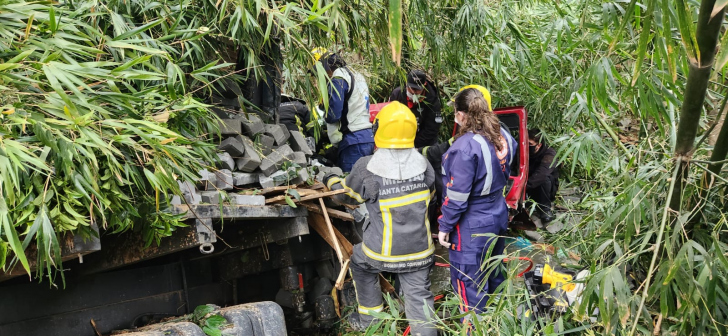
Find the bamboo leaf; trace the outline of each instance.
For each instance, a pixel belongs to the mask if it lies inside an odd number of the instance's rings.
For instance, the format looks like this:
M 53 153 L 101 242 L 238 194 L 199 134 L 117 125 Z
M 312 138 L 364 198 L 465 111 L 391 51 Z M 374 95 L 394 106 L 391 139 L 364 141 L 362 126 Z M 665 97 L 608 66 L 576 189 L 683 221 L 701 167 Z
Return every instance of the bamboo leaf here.
M 116 41 L 123 40 L 143 32 L 157 26 L 158 25 L 162 23 L 162 19 L 160 18 L 136 28 L 128 31 L 113 38 L 113 41 Z
M 712 11 L 711 14 L 711 19 L 715 17 L 719 12 L 721 12 L 728 3 L 728 0 L 716 0 Z
M 640 75 L 642 64 L 644 60 L 647 49 L 648 44 L 652 38 L 652 34 L 651 31 L 653 20 L 656 2 L 658 0 L 647 0 L 649 1 L 647 10 L 647 14 L 645 18 L 642 30 L 640 36 L 635 63 L 633 70 L 631 87 L 632 85 L 634 87 Z
M 402 0 L 389 0 L 388 22 L 389 26 L 389 39 L 392 55 L 392 61 L 398 66 L 400 65 L 401 61 L 403 27 L 402 26 Z

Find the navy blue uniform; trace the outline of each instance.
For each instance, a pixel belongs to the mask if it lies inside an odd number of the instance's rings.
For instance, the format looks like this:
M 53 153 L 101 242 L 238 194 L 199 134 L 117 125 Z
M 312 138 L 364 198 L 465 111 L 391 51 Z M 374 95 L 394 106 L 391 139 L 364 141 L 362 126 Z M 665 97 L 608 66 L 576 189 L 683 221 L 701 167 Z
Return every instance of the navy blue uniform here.
M 480 135 L 466 133 L 455 141 L 442 158 L 442 169 L 444 192 L 441 210 L 442 215 L 439 219 L 439 230 L 450 234 L 451 249 L 450 254 L 452 284 L 464 303 L 463 311 L 472 310 L 481 313 L 488 299 L 488 294 L 492 294 L 504 279 L 502 272 L 495 271 L 487 278 L 488 269 L 481 270 L 481 264 L 485 263 L 490 244 L 494 244 L 491 256 L 501 255 L 504 247 L 503 239 L 492 236 L 505 234 L 508 222 L 508 211 L 504 195 L 504 189 L 510 174 L 510 165 L 517 148 L 517 143 L 507 131 L 500 129 L 504 140 L 504 149 L 498 152 L 491 143 Z

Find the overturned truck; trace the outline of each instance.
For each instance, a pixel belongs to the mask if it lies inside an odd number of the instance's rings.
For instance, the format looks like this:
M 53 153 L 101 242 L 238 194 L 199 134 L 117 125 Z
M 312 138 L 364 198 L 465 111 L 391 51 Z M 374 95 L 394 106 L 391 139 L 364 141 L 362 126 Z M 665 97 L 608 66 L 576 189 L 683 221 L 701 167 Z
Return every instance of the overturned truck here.
M 19 335 L 92 336 L 123 332 L 133 335 L 205 335 L 204 326 L 195 321 L 195 309 L 200 306 L 211 307 L 209 313 L 225 317 L 223 327 L 236 335 L 279 335 L 316 332 L 330 329 L 340 313 L 337 304 L 346 298 L 337 298 L 333 286 L 342 270 L 339 255 L 346 254 L 358 237 L 351 213 L 327 208 L 329 193 L 314 175 L 340 171 L 317 164 L 311 157 L 315 150 L 314 142 L 302 134 L 275 123 L 275 112 L 268 116 L 263 109 L 255 113 L 243 113 L 236 96 L 244 94 L 235 82 L 223 80 L 224 86 L 212 99 L 213 111 L 221 118 L 218 161 L 210 164 L 211 168 L 200 172 L 198 181 L 179 181 L 183 197 L 175 196 L 166 211 L 183 219 L 186 226 L 176 228 L 171 235 L 149 245 L 142 233 L 131 231 L 120 234 L 106 234 L 102 231 L 98 237 L 65 236 L 62 241 L 63 279 L 57 278 L 55 282 L 29 280 L 24 270 L 19 266 L 0 274 L 0 335 Z M 367 219 L 354 209 L 350 209 L 360 222 Z M 32 245 L 28 251 L 29 260 L 34 260 Z

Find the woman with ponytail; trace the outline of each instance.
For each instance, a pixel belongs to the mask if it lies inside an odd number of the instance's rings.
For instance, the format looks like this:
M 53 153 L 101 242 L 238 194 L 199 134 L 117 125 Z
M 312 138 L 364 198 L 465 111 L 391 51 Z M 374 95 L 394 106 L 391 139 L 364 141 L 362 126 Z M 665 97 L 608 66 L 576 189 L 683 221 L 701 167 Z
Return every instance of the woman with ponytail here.
M 508 220 L 508 211 L 503 193 L 510 173 L 510 163 L 516 152 L 517 143 L 508 132 L 500 127 L 499 120 L 490 107 L 490 95 L 486 89 L 478 86 L 471 86 L 460 91 L 455 97 L 453 102 L 455 121 L 459 126 L 455 141 L 442 157 L 443 193 L 442 215 L 439 219 L 439 242 L 450 250 L 451 276 L 452 285 L 462 300 L 461 310 L 482 313 L 489 298 L 503 281 L 504 276 L 499 263 L 493 267 L 480 267 L 490 259 L 503 253 L 504 241 L 499 236 L 506 232 Z

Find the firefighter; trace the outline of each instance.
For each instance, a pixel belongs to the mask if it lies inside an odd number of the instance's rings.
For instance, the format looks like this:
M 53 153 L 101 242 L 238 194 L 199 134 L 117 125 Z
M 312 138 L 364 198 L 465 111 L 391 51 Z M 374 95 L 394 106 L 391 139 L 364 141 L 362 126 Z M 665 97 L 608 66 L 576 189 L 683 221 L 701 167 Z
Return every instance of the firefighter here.
M 555 161 L 556 150 L 547 145 L 545 140 L 538 128 L 528 130 L 529 138 L 529 171 L 526 191 L 530 198 L 534 200 L 537 204 L 536 215 L 546 224 L 554 220 L 554 216 L 552 212 L 552 205 L 559 187 L 559 168 Z
M 442 158 L 443 187 L 445 188 L 439 221 L 439 243 L 450 249 L 451 277 L 452 284 L 462 301 L 461 310 L 483 313 L 489 297 L 505 278 L 498 264 L 487 265 L 487 258 L 502 254 L 504 247 L 504 239 L 496 237 L 506 232 L 508 220 L 508 211 L 504 196 L 504 190 L 510 171 L 510 163 L 518 145 L 510 134 L 500 126 L 498 118 L 492 111 L 482 92 L 476 88 L 468 88 L 459 92 L 454 99 L 455 121 L 459 126 L 455 141 Z
M 370 216 L 370 222 L 363 230 L 363 242 L 355 245 L 350 265 L 358 302 L 358 310 L 350 316 L 349 321 L 353 328 L 364 330 L 375 319 L 370 313 L 383 311 L 383 300 L 378 280 L 379 272 L 389 272 L 397 274 L 405 297 L 405 313 L 410 322 L 412 335 L 435 336 L 437 331 L 434 325 L 433 295 L 430 289 L 429 273 L 434 263 L 433 254 L 435 247 L 432 239 L 426 214 L 428 205 L 434 190 L 435 173 L 425 158 L 414 149 L 414 140 L 417 126 L 414 114 L 404 105 L 394 101 L 381 110 L 374 122 L 374 136 L 377 150 L 373 155 L 362 158 L 355 164 L 351 172 L 345 179 L 332 175 L 325 176 L 324 183 L 332 190 L 345 189 L 346 193 L 335 196 L 335 201 L 353 204 L 365 203 Z
M 340 54 L 328 52 L 324 49 L 318 48 L 312 52 L 316 61 L 321 64 L 330 79 L 328 86 L 329 108 L 325 115 L 328 136 L 331 144 L 338 147 L 337 165 L 345 172 L 350 171 L 359 158 L 371 155 L 374 150 L 374 140 L 369 119 L 369 92 L 365 78 L 360 74 L 350 69 Z
M 438 143 L 432 146 L 426 146 L 418 149 L 423 156 L 425 156 L 433 167 L 441 167 L 442 159 L 443 156 L 453 143 L 454 139 L 452 136 L 448 141 Z M 442 203 L 443 187 L 441 169 L 436 169 L 435 171 L 437 176 L 435 185 L 436 191 L 436 197 L 434 197 L 430 205 L 430 222 L 437 222 L 438 212 Z M 491 96 L 489 92 L 485 87 L 478 85 L 469 85 L 460 89 L 459 91 L 470 88 L 473 88 L 479 90 L 485 98 L 488 104 L 488 108 L 491 109 Z M 507 132 L 508 128 L 502 124 L 501 125 L 503 132 Z M 449 105 L 454 104 L 454 99 L 452 99 Z
M 397 101 L 408 106 L 417 118 L 418 126 L 417 134 L 415 138 L 415 148 L 434 145 L 437 141 L 442 120 L 441 112 L 442 108 L 439 93 L 436 87 L 423 71 L 419 70 L 413 70 L 408 73 L 405 89 L 398 87 L 391 92 L 390 101 Z

